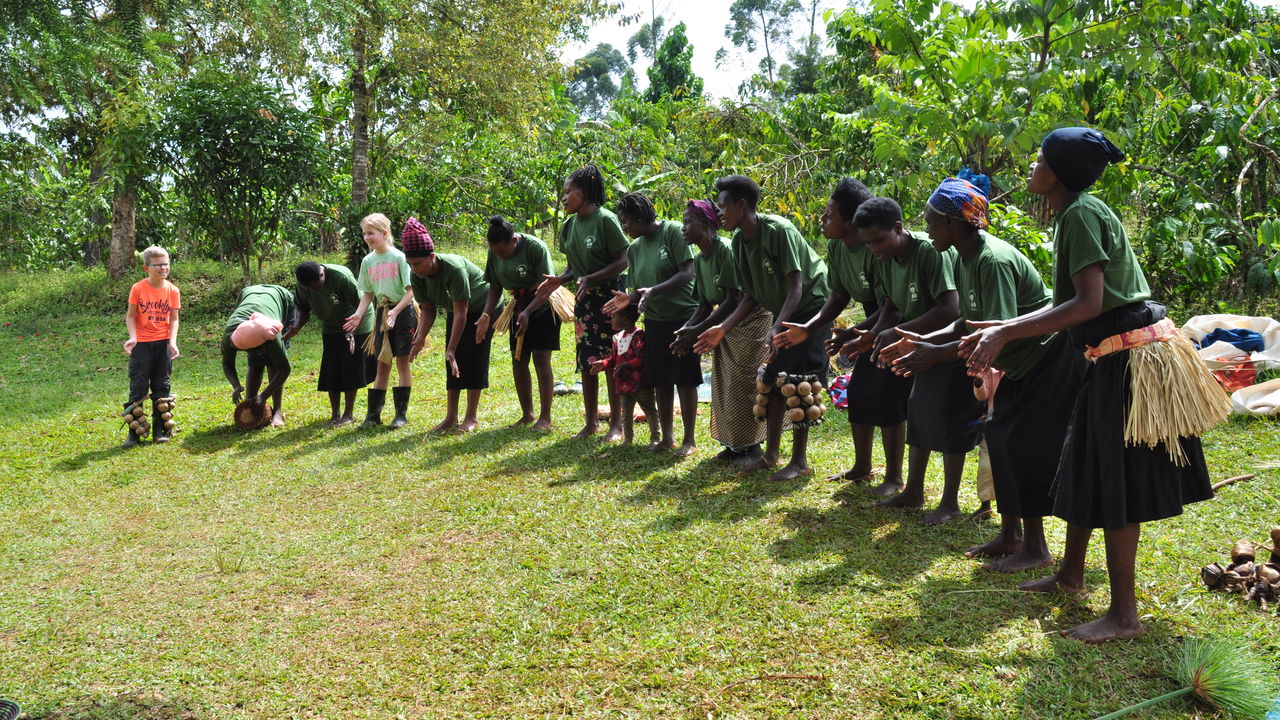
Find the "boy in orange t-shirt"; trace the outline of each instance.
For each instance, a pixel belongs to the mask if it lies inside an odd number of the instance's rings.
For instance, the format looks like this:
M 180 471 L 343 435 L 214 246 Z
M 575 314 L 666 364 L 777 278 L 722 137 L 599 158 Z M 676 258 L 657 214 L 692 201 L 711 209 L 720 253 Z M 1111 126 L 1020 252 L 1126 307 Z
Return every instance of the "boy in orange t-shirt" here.
M 167 280 L 170 270 L 170 259 L 166 250 L 158 246 L 151 246 L 142 251 L 142 261 L 148 277 L 134 284 L 130 290 L 125 321 L 129 336 L 122 346 L 130 357 L 128 369 L 130 380 L 129 402 L 124 407 L 139 403 L 150 392 L 153 412 L 152 433 L 154 442 L 168 442 L 172 431 L 165 426 L 161 408 L 156 407 L 162 402 L 169 403 L 172 360 L 180 355 L 176 339 L 179 326 L 180 290 Z M 139 444 L 139 437 L 130 431 L 122 447 L 129 448 Z

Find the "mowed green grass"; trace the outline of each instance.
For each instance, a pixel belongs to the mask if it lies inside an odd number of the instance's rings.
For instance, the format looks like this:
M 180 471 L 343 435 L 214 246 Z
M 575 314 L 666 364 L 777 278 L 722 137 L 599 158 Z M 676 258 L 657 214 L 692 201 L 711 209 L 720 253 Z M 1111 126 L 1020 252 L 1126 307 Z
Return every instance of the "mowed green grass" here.
M 1088 718 L 1175 688 L 1162 671 L 1184 637 L 1227 636 L 1280 666 L 1280 620 L 1229 596 L 1202 590 L 1197 573 L 1244 535 L 1260 541 L 1280 519 L 1279 433 L 1274 421 L 1232 421 L 1204 438 L 1213 478 L 1258 473 L 1177 518 L 1145 527 L 1137 573 L 1146 637 L 1092 648 L 1059 638 L 1055 631 L 1095 616 L 1108 602 L 1100 534 L 1091 548 L 1087 599 L 1021 595 L 1012 587 L 1032 575 L 993 576 L 960 553 L 996 530 L 995 519 L 921 528 L 917 513 L 876 509 L 864 488 L 821 481 L 852 461 L 846 420 L 837 412 L 813 434 L 815 478 L 784 484 L 730 474 L 710 462 L 716 449 L 700 420 L 699 453 L 688 460 L 571 439 L 582 419 L 579 397 L 557 398 L 553 433 L 503 429 L 517 415 L 505 338 L 497 343 L 479 431 L 467 436 L 425 434 L 443 413 L 442 321 L 433 332 L 435 349 L 417 362 L 410 427 L 399 431 L 327 430 L 327 399 L 313 390 L 320 342 L 314 325 L 294 341 L 295 372 L 286 389 L 287 428 L 236 432 L 217 350 L 227 284 L 183 277 L 180 264 L 173 279 L 189 291 L 175 380 L 180 431 L 172 444 L 122 451 L 117 410 L 126 392 L 122 287 L 89 273 L 0 276 L 0 393 L 6 398 L 0 436 L 0 697 L 16 698 L 34 718 L 911 718 Z M 1137 717 L 1188 718 L 1190 706 L 1179 701 Z M 572 380 L 568 329 L 555 362 L 558 377 Z M 961 502 L 974 509 L 972 458 Z M 931 504 L 942 484 L 936 457 L 929 480 Z M 1051 521 L 1051 544 L 1061 549 L 1062 524 Z

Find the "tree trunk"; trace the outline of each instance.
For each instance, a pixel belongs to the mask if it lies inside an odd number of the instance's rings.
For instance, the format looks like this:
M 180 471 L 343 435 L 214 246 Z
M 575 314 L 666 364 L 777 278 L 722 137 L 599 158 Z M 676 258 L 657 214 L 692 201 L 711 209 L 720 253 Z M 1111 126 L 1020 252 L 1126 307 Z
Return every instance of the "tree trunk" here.
M 369 98 L 366 76 L 366 55 L 367 31 L 362 23 L 354 32 L 352 43 L 354 65 L 352 73 L 351 86 L 353 98 L 352 133 L 353 141 L 353 153 L 351 202 L 354 208 L 363 208 L 368 200 L 369 140 L 368 133 L 368 120 Z
M 113 211 L 110 248 L 107 265 L 108 274 L 113 279 L 122 279 L 135 262 L 136 239 L 135 212 L 135 196 L 132 188 L 123 188 L 113 197 L 112 206 Z

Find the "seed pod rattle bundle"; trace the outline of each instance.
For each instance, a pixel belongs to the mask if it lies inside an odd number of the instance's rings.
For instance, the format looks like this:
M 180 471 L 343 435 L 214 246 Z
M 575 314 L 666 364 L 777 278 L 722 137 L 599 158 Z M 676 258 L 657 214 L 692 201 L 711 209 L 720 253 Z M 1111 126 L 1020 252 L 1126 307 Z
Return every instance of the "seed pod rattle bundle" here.
M 1270 531 L 1271 544 L 1269 561 L 1265 563 L 1257 562 L 1257 547 L 1247 539 L 1241 539 L 1232 547 L 1231 562 L 1225 569 L 1216 562 L 1202 568 L 1201 577 L 1208 588 L 1243 594 L 1247 601 L 1259 600 L 1264 611 L 1269 610 L 1269 603 L 1280 602 L 1280 526 Z
M 811 427 L 821 423 L 825 414 L 825 390 L 817 375 L 809 374 L 789 374 L 781 371 L 773 381 L 772 385 L 766 382 L 761 371 L 757 376 L 756 388 L 757 395 L 753 413 L 757 419 L 763 421 L 766 416 L 771 394 L 776 391 L 780 394 L 786 407 L 784 418 L 794 426 Z
M 171 434 L 177 424 L 173 419 L 173 413 L 176 403 L 176 396 L 169 397 L 156 399 L 153 404 L 155 412 L 159 415 L 159 422 L 163 422 L 163 427 Z
M 143 397 L 126 406 L 121 416 L 124 424 L 129 427 L 130 431 L 140 439 L 146 437 L 150 432 L 151 428 L 146 416 L 143 406 L 148 397 L 144 395 Z

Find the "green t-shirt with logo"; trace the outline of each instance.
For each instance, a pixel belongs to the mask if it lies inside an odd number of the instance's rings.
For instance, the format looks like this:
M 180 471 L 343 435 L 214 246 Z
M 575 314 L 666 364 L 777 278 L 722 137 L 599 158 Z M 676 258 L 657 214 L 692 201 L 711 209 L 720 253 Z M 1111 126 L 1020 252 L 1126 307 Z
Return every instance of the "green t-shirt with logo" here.
M 733 238 L 734 259 L 743 289 L 779 321 L 807 320 L 822 307 L 829 292 L 826 266 L 790 221 L 778 216 L 762 214 L 758 216 L 758 236 L 750 241 L 743 238 L 741 230 L 736 231 Z M 787 276 L 795 270 L 801 273 L 802 296 L 791 317 L 780 318 L 779 313 L 787 295 Z
M 236 307 L 228 319 L 224 331 L 224 336 L 220 348 L 224 361 L 233 360 L 237 349 L 231 339 L 232 334 L 238 326 L 256 312 L 281 323 L 287 327 L 295 311 L 294 295 L 288 289 L 275 285 L 251 285 L 242 289 L 239 294 Z M 251 349 L 247 352 L 259 352 L 265 354 L 273 367 L 281 367 L 281 361 L 287 361 L 286 349 L 282 338 L 283 328 L 280 334 L 257 348 Z
M 483 308 L 490 287 L 484 278 L 484 272 L 469 260 L 459 255 L 443 253 L 436 253 L 438 268 L 436 275 L 419 277 L 411 272 L 411 283 L 414 293 L 414 300 L 420 303 L 432 303 L 438 311 L 453 312 L 453 302 L 465 301 L 469 303 L 468 313 Z
M 398 249 L 391 247 L 384 253 L 370 253 L 362 259 L 357 281 L 357 287 L 362 294 L 371 292 L 374 296 L 374 304 L 397 304 L 403 297 L 406 289 L 410 284 L 410 271 L 405 255 Z
M 1037 270 L 1023 254 L 1007 243 L 983 231 L 979 233 L 983 241 L 974 255 L 968 259 L 958 258 L 954 271 L 961 313 L 965 320 L 973 321 L 1010 319 L 1033 312 L 1049 304 L 1051 296 Z M 1013 379 L 1022 378 L 1041 360 L 1053 334 L 1011 341 L 1002 350 L 995 365 Z
M 491 286 L 495 285 L 506 290 L 535 290 L 543 280 L 543 276 L 554 274 L 549 251 L 545 243 L 533 236 L 525 234 L 518 234 L 519 239 L 518 244 L 511 257 L 504 260 L 490 249 L 486 262 L 484 278 Z M 550 303 L 542 303 L 533 314 L 537 315 L 550 309 Z
M 881 263 L 883 287 L 885 294 L 896 306 L 902 322 L 911 320 L 927 312 L 937 304 L 937 298 L 945 292 L 956 289 L 953 274 L 953 267 L 956 255 L 954 248 L 950 248 L 944 253 L 938 253 L 925 233 L 911 231 L 906 254 Z
M 851 249 L 846 246 L 840 237 L 829 241 L 827 259 L 830 286 L 833 291 L 841 291 L 849 295 L 851 300 L 865 305 L 870 304 L 880 305 L 884 292 L 879 286 L 880 262 L 863 244 Z
M 323 334 L 344 334 L 343 323 L 357 309 L 361 295 L 357 287 L 355 277 L 349 269 L 340 264 L 323 264 L 325 279 L 321 287 L 315 291 L 299 285 L 295 292 L 296 304 L 299 311 L 315 315 L 323 324 Z M 371 304 L 353 334 L 367 334 L 373 330 L 373 309 Z
M 628 287 L 632 289 L 651 287 L 667 280 L 679 270 L 679 265 L 693 259 L 691 248 L 684 240 L 682 225 L 673 221 L 662 221 L 652 237 L 643 236 L 633 241 L 628 247 L 629 268 L 628 273 Z M 692 315 L 698 304 L 695 295 L 694 282 L 692 278 L 688 283 L 661 294 L 651 294 L 645 310 L 645 318 L 661 322 L 684 322 Z
M 1054 305 L 1060 305 L 1073 298 L 1075 293 L 1071 278 L 1081 270 L 1095 263 L 1101 263 L 1103 271 L 1103 312 L 1151 297 L 1150 289 L 1119 219 L 1106 204 L 1088 193 L 1081 193 L 1076 200 L 1056 217 L 1054 223 Z
M 716 237 L 709 252 L 699 252 L 695 259 L 695 285 L 699 302 L 708 304 L 713 307 L 723 302 L 728 290 L 742 290 L 741 285 L 739 281 L 730 241 L 721 237 Z
M 626 249 L 628 244 L 616 215 L 605 208 L 598 208 L 592 213 L 585 216 L 573 214 L 566 220 L 561 229 L 559 239 L 561 252 L 566 256 L 569 267 L 575 278 L 596 272 L 613 262 L 615 256 Z

